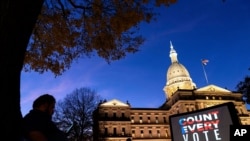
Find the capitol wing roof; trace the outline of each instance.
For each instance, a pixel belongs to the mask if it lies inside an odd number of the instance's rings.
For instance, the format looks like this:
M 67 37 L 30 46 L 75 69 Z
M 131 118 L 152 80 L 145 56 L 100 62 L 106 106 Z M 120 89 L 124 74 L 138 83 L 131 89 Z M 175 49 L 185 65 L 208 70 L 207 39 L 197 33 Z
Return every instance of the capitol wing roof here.
M 212 84 L 198 89 L 195 91 L 200 92 L 232 92 L 228 90 L 217 86 Z
M 116 99 L 115 99 L 108 101 L 100 105 L 103 106 L 112 106 L 125 107 L 129 107 L 129 105 L 122 102 Z

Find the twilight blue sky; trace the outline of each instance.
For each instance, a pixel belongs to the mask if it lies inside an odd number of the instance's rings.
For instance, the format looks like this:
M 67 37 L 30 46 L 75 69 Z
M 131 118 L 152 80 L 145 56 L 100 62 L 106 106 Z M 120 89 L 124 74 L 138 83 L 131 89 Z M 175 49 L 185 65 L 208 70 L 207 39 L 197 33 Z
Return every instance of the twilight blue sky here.
M 185 66 L 189 72 L 194 82 L 199 88 L 207 85 L 202 68 L 201 59 L 205 58 L 209 60 L 208 64 L 205 68 L 209 83 L 234 91 L 236 86 L 239 81 L 243 80 L 244 76 L 249 75 L 250 59 L 250 0 L 227 0 L 223 4 L 222 0 L 181 0 L 167 8 L 163 8 L 159 10 L 160 14 L 157 21 L 154 21 L 149 24 L 142 24 L 140 32 L 146 39 L 145 43 L 141 47 L 140 51 L 134 54 L 128 55 L 124 59 L 107 64 L 105 61 L 97 57 L 86 59 L 81 59 L 75 62 L 70 69 L 66 71 L 63 75 L 55 78 L 54 75 L 49 72 L 43 74 L 39 74 L 35 72 L 22 72 L 21 81 L 21 105 L 22 113 L 25 114 L 30 110 L 33 100 L 40 95 L 45 93 L 49 93 L 55 96 L 58 100 L 64 98 L 65 95 L 70 93 L 77 88 L 86 87 L 96 90 L 99 95 L 105 99 L 110 100 L 115 98 L 124 102 L 128 100 L 133 107 L 159 107 L 165 100 L 165 96 L 163 91 L 166 81 L 166 73 L 170 63 L 169 53 L 170 49 L 169 41 L 171 40 L 178 55 L 179 62 Z

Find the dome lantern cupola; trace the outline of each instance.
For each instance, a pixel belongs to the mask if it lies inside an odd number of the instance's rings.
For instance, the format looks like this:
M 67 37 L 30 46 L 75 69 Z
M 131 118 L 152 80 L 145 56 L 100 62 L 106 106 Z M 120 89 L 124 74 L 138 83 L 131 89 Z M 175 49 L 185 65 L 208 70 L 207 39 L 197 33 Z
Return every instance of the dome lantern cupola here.
M 177 54 L 174 48 L 173 47 L 171 40 L 170 43 L 170 55 L 169 55 L 171 59 L 171 61 L 172 63 L 177 62 L 178 62 L 177 55 Z
M 167 99 L 171 98 L 174 93 L 179 89 L 188 89 L 192 90 L 192 89 L 196 88 L 196 87 L 195 83 L 193 83 L 188 71 L 182 64 L 178 62 L 177 55 L 177 53 L 173 46 L 171 40 L 170 42 L 170 53 L 169 55 L 171 60 L 171 64 L 168 69 L 167 73 L 166 78 L 167 81 L 165 86 L 163 89 L 165 93 Z

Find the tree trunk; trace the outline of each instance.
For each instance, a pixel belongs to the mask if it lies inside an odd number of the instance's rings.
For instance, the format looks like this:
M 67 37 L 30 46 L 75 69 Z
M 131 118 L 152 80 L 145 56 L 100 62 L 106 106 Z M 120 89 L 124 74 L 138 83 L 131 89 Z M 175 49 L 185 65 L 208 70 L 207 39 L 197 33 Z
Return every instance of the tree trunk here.
M 0 50 L 1 48 L 0 60 L 1 70 L 0 68 L 1 94 L 0 108 L 1 114 L 0 122 L 1 128 L 0 137 L 3 139 L 13 141 L 21 141 L 21 123 L 22 117 L 20 103 L 20 78 L 24 59 L 26 50 L 31 34 L 39 13 L 40 13 L 44 0 L 1 0 L 0 3 Z

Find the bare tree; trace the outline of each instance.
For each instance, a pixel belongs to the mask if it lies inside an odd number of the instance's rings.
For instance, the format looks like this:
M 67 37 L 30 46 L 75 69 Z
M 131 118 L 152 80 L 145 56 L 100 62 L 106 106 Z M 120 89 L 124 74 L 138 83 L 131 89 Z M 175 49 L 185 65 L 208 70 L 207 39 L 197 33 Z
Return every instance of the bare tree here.
M 53 118 L 55 122 L 57 122 L 59 127 L 65 131 L 65 132 L 69 132 L 68 137 L 73 141 L 81 141 L 85 140 L 86 141 L 91 138 L 92 138 L 92 130 L 93 122 L 92 117 L 93 111 L 97 108 L 98 104 L 100 98 L 95 91 L 88 88 L 82 87 L 84 88 L 77 89 L 73 91 L 73 92 L 69 94 L 62 100 L 57 102 L 55 113 Z M 68 127 L 69 127 L 73 124 L 72 130 L 70 131 L 66 131 Z

